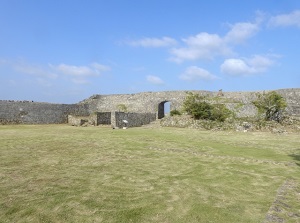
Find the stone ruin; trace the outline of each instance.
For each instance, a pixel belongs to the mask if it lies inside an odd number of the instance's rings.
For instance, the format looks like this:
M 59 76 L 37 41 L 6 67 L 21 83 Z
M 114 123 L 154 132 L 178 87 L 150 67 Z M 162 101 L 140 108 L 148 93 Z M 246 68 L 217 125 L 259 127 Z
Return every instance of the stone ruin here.
M 14 101 L 0 100 L 0 124 L 54 124 L 69 123 L 72 125 L 111 125 L 117 127 L 123 127 L 122 120 L 128 120 L 128 127 L 140 126 L 165 117 L 165 107 L 166 103 L 170 104 L 169 110 L 180 109 L 186 96 L 187 91 L 164 91 L 162 92 L 146 92 L 131 94 L 95 95 L 76 104 L 56 104 L 27 101 Z M 257 93 L 264 93 L 262 92 L 225 92 L 221 90 L 217 92 L 207 91 L 188 91 L 194 93 L 209 97 L 211 103 L 222 103 L 235 112 L 238 117 L 252 117 L 256 115 L 257 111 L 255 107 L 251 102 L 257 98 Z M 275 90 L 286 99 L 288 105 L 286 110 L 287 114 L 291 116 L 300 117 L 300 88 L 292 88 L 288 89 Z M 120 111 L 121 107 L 124 111 Z

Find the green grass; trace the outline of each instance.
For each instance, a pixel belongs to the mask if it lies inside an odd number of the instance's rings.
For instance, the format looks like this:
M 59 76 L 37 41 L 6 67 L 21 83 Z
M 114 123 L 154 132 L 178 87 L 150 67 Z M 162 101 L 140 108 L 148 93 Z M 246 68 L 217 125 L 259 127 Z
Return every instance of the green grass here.
M 0 126 L 0 222 L 148 222 L 255 222 L 263 222 L 269 209 L 275 200 L 279 189 L 286 180 L 293 180 L 295 185 L 293 189 L 287 190 L 284 202 L 288 206 L 285 211 L 278 214 L 288 222 L 300 222 L 300 136 L 296 134 L 279 135 L 268 133 L 211 132 L 188 129 L 164 128 L 153 129 L 145 128 L 132 128 L 125 130 L 113 130 L 107 127 L 74 127 L 63 125 L 17 125 L 15 126 Z

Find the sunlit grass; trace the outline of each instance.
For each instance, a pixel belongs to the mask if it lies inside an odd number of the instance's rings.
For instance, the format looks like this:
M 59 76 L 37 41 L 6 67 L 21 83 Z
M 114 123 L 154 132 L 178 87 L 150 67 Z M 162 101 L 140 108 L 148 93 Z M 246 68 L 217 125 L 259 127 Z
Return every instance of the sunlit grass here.
M 113 130 L 107 127 L 95 127 L 79 128 L 62 125 L 45 125 L 33 126 L 22 125 L 18 126 L 0 126 L 0 222 L 262 222 L 275 199 L 279 187 L 288 179 L 292 179 L 300 186 L 299 135 L 295 134 L 278 135 L 267 133 L 212 132 L 187 129 L 165 128 L 152 129 L 144 128 L 133 128 L 125 130 Z M 300 215 L 300 204 L 292 193 L 287 196 L 290 201 L 291 209 Z M 286 217 L 291 222 L 297 222 L 290 218 Z

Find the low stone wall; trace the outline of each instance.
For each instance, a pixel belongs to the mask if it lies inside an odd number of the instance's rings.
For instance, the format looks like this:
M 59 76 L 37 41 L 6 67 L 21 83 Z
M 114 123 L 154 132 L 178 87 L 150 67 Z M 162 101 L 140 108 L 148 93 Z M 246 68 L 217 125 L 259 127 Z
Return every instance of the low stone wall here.
M 96 126 L 101 125 L 111 125 L 111 112 L 95 112 L 88 116 L 80 116 L 68 115 L 68 124 L 72 125 L 73 126 L 92 125 Z
M 88 117 L 80 117 L 76 116 L 68 115 L 68 124 L 74 126 L 81 126 L 85 124 L 86 123 L 88 123 Z
M 111 112 L 97 112 L 96 115 L 97 118 L 96 125 L 111 125 Z
M 214 121 L 208 120 L 194 120 L 191 116 L 187 115 L 177 115 L 173 116 L 167 116 L 160 120 L 160 125 L 163 127 L 169 127 L 188 128 L 204 130 L 220 130 L 241 131 L 245 132 L 250 131 L 268 131 L 274 133 L 299 132 L 300 132 L 300 119 L 296 117 L 287 117 L 280 123 L 273 121 L 259 121 L 250 118 L 246 121 L 243 119 L 228 119 L 223 122 Z
M 111 125 L 114 127 L 122 128 L 123 127 L 136 127 L 144 125 L 156 120 L 156 114 L 154 113 L 134 113 L 114 112 L 95 112 L 89 116 L 80 116 L 68 115 L 68 123 L 73 126 L 94 125 L 94 126 L 101 125 Z M 129 123 L 124 123 L 123 119 L 124 120 L 125 120 Z
M 112 125 L 115 127 L 120 127 L 118 128 L 127 127 L 137 127 L 148 124 L 151 122 L 156 120 L 156 113 L 129 113 L 119 112 L 116 112 L 112 113 Z M 125 120 L 129 123 L 126 124 L 122 121 Z
M 63 104 L 59 104 L 43 103 L 24 101 L 0 101 L 0 124 L 56 124 L 67 123 L 68 119 L 68 115 L 86 116 L 89 115 L 88 109 L 88 105 L 84 105 L 70 104 L 71 105 Z

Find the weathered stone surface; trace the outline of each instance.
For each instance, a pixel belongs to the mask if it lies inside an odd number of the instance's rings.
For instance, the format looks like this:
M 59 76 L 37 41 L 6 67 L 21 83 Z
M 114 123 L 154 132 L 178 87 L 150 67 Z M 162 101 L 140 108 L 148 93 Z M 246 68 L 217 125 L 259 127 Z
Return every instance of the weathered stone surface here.
M 88 120 L 86 117 L 82 117 L 76 116 L 68 115 L 68 123 L 73 126 L 82 126 L 89 121 Z
M 157 113 L 157 118 L 162 118 L 164 115 L 163 104 L 166 102 L 170 102 L 170 108 L 171 110 L 175 109 L 180 110 L 181 107 L 186 96 L 186 91 L 166 91 L 162 92 L 146 92 L 134 94 L 99 95 L 95 95 L 79 103 L 89 105 L 90 112 L 99 111 L 117 111 L 120 104 L 125 105 L 128 112 L 147 113 Z M 191 92 L 209 96 L 211 103 L 222 103 L 235 112 L 238 117 L 251 117 L 255 116 L 257 111 L 255 107 L 252 103 L 257 97 L 257 93 L 263 93 L 263 91 L 257 92 L 222 92 L 222 96 L 218 96 L 218 92 L 204 91 L 189 91 Z M 286 99 L 288 105 L 286 111 L 288 115 L 296 116 L 300 116 L 300 88 L 287 89 L 275 90 Z
M 164 103 L 170 102 L 170 110 L 176 109 L 180 110 L 186 95 L 186 91 L 167 91 L 163 92 L 146 92 L 134 94 L 95 95 L 77 104 L 57 104 L 43 103 L 24 101 L 0 101 L 0 124 L 44 124 L 67 123 L 67 115 L 82 116 L 88 116 L 96 112 L 101 112 L 103 116 L 96 116 L 101 120 L 94 120 L 95 123 L 108 123 L 110 118 L 111 123 L 116 123 L 115 116 L 103 113 L 107 112 L 114 112 L 119 110 L 120 105 L 125 106 L 127 111 L 132 114 L 143 113 L 143 118 L 137 115 L 128 115 L 133 120 L 138 120 L 143 119 L 142 123 L 146 122 L 153 119 L 153 114 L 156 114 L 156 118 L 162 118 L 164 115 Z M 210 103 L 222 103 L 235 112 L 238 117 L 251 117 L 255 116 L 257 111 L 251 102 L 256 99 L 258 92 L 226 92 L 222 91 L 222 95 L 218 96 L 218 92 L 204 91 L 189 91 L 191 92 L 209 96 Z M 300 117 L 300 88 L 294 89 L 285 89 L 277 90 L 286 100 L 288 105 L 286 110 L 287 114 L 296 117 Z M 131 122 L 138 124 L 139 121 Z
M 70 104 L 57 104 L 43 103 L 23 101 L 0 101 L 0 124 L 52 124 L 67 123 L 67 115 L 73 115 L 84 116 L 89 115 L 88 109 L 88 105 Z
M 151 122 L 156 120 L 156 114 L 154 113 L 129 113 L 119 112 L 115 112 L 113 115 L 115 116 L 114 123 L 111 123 L 116 127 L 120 127 L 118 128 L 125 127 L 137 127 L 148 124 Z M 123 120 L 126 120 L 127 122 L 128 123 L 124 123 Z

